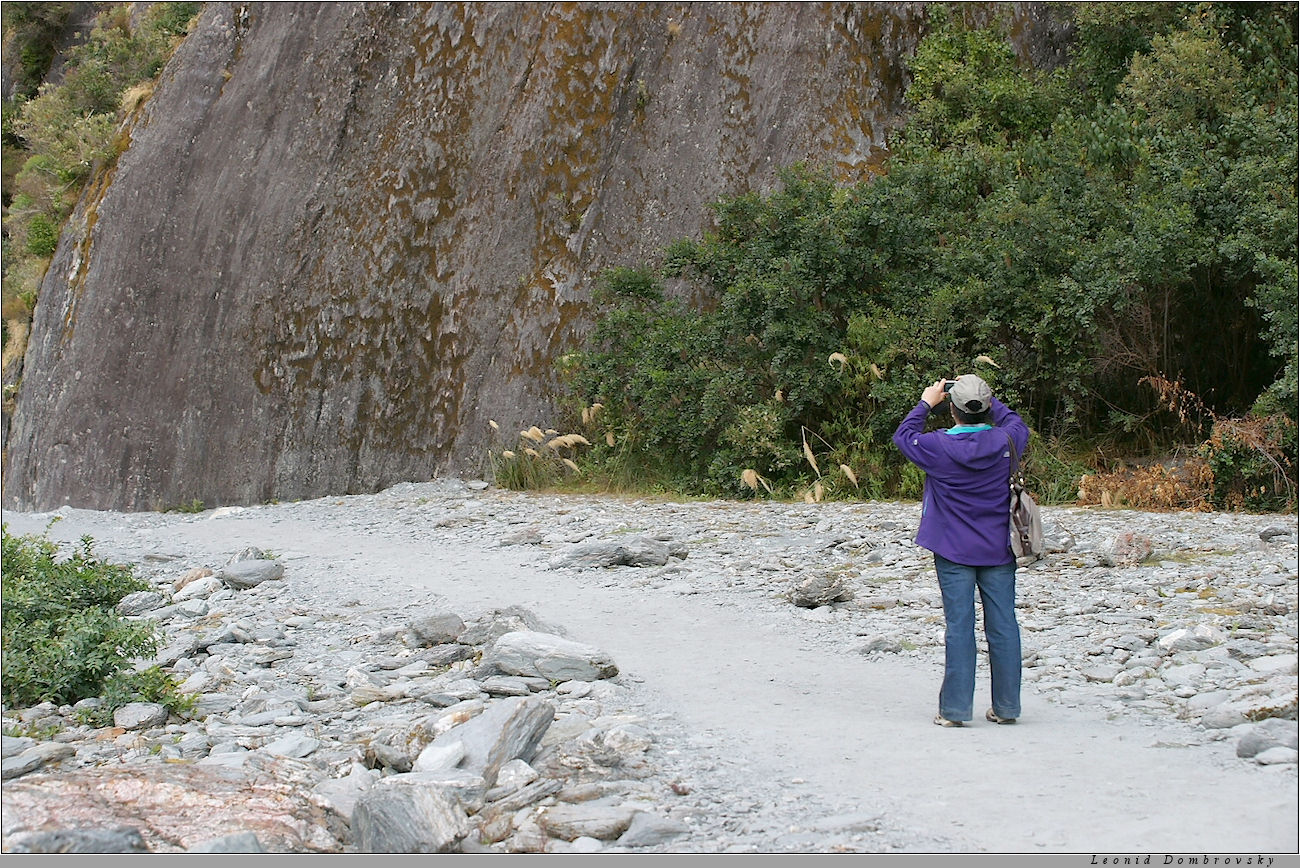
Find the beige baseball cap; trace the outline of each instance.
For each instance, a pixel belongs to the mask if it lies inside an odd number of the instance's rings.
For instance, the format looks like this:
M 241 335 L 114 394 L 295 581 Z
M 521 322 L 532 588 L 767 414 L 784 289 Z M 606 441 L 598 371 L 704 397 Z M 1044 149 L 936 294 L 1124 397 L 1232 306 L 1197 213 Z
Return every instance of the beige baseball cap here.
M 991 390 L 987 383 L 977 375 L 967 374 L 957 378 L 948 395 L 954 406 L 966 413 L 972 415 L 982 413 L 990 409 L 993 395 Z

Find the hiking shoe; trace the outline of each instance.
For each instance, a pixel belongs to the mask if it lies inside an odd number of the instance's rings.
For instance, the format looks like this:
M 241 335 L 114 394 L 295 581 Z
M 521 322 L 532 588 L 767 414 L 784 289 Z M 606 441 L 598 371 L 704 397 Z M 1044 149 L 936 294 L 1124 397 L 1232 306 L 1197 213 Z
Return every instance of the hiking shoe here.
M 1016 718 L 1004 718 L 995 714 L 994 710 L 991 707 L 986 713 L 985 718 L 990 722 L 997 724 L 1016 724 Z
M 945 718 L 941 715 L 937 715 L 934 719 L 934 724 L 944 727 L 960 727 L 964 726 L 964 722 L 950 720 Z

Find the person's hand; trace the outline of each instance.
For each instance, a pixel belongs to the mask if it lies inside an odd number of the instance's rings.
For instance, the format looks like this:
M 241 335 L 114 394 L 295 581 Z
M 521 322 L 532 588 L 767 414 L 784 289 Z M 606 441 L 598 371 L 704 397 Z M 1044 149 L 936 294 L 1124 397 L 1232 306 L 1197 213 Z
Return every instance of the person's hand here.
M 940 379 L 925 389 L 922 394 L 921 399 L 925 402 L 932 408 L 938 406 L 944 399 L 945 394 L 943 388 L 945 381 Z

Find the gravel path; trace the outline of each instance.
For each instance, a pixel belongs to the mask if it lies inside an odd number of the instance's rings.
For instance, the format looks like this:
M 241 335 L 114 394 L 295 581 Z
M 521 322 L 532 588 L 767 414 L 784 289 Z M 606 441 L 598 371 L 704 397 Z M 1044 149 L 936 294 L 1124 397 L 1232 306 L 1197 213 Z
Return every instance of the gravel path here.
M 126 514 L 67 509 L 51 514 L 4 514 L 13 533 L 48 531 L 55 540 L 93 536 L 100 556 L 142 563 L 168 556 L 189 563 L 221 563 L 247 545 L 275 552 L 295 593 L 336 611 L 412 613 L 438 604 L 455 611 L 519 605 L 612 656 L 658 734 L 657 759 L 666 778 L 683 782 L 699 833 L 666 849 L 700 852 L 1297 853 L 1297 778 L 1295 761 L 1265 765 L 1236 756 L 1234 729 L 1201 726 L 1200 713 L 1215 699 L 1265 693 L 1295 709 L 1296 668 L 1255 681 L 1224 681 L 1211 660 L 1188 684 L 1156 677 L 1128 687 L 1085 674 L 1102 663 L 1119 672 L 1128 659 L 1115 637 L 1145 631 L 1152 640 L 1199 625 L 1247 632 L 1259 656 L 1296 656 L 1296 532 L 1294 516 L 1200 515 L 1048 508 L 1049 535 L 1060 550 L 1020 573 L 1020 611 L 1026 654 L 1024 713 L 1018 725 L 998 727 L 980 719 L 960 730 L 931 725 L 942 666 L 942 616 L 928 555 L 911 544 L 918 508 L 908 503 L 802 504 L 663 501 L 515 493 L 447 480 L 399 486 L 378 494 L 182 514 Z M 576 570 L 556 560 L 580 543 L 643 537 L 684 543 L 690 554 L 659 566 Z M 789 600 L 791 585 L 810 575 L 835 576 L 853 597 L 821 607 L 796 607 Z M 1137 532 L 1154 547 L 1140 563 L 1116 562 L 1113 540 Z M 987 670 L 981 657 L 976 701 L 987 695 Z

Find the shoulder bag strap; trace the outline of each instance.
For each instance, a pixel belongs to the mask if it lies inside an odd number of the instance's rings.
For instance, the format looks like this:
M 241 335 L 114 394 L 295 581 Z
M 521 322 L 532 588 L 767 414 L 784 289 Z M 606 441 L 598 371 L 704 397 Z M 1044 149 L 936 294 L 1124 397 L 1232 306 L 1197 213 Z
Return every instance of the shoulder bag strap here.
M 1023 490 L 1025 486 L 1025 482 L 1019 466 L 1019 457 L 1018 450 L 1012 436 L 1009 432 L 1004 430 L 1004 434 L 1008 437 L 1011 458 L 1010 469 L 1010 482 L 1011 486 L 1017 493 Z

